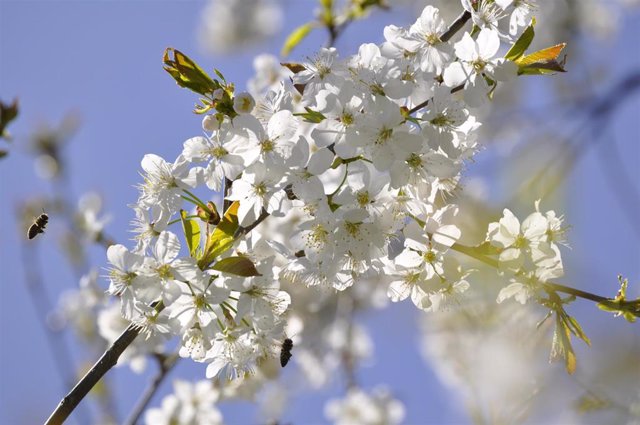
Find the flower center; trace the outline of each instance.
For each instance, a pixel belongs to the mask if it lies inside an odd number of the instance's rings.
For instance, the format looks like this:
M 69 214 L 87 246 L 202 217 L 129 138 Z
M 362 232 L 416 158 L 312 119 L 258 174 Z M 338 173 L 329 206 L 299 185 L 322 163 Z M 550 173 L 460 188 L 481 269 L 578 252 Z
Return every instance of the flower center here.
M 339 119 L 345 126 L 349 126 L 353 124 L 354 120 L 353 114 L 352 113 L 347 111 L 343 111 L 343 113 Z
M 422 159 L 418 154 L 414 153 L 412 153 L 406 161 L 409 166 L 410 167 L 414 169 L 419 168 L 422 166 Z
M 450 125 L 454 122 L 443 113 L 440 113 L 429 122 L 434 126 L 445 127 Z
M 519 249 L 527 246 L 527 239 L 521 234 L 517 236 L 515 241 L 513 245 L 514 247 Z
M 483 71 L 487 63 L 483 60 L 481 59 L 476 59 L 472 64 L 473 68 L 476 73 L 479 73 Z
M 429 45 L 433 46 L 434 45 L 441 42 L 440 38 L 439 37 L 436 33 L 425 34 L 425 39 Z
M 261 149 L 261 150 L 263 153 L 267 152 L 271 152 L 273 151 L 275 147 L 275 143 L 271 140 L 270 139 L 266 139 L 260 143 Z
M 218 159 L 228 154 L 228 151 L 224 148 L 222 146 L 219 146 L 215 147 L 210 150 L 210 154 L 214 157 Z
M 376 95 L 385 96 L 385 93 L 383 88 L 379 83 L 375 83 L 370 85 L 371 92 Z
M 437 257 L 435 253 L 431 250 L 430 250 L 426 252 L 425 253 L 423 257 L 427 263 L 431 264 L 436 261 Z
M 263 182 L 260 183 L 255 185 L 254 186 L 254 190 L 255 194 L 261 197 L 265 195 L 268 191 L 268 189 L 265 183 Z
M 164 264 L 159 267 L 156 270 L 160 279 L 165 280 L 173 279 L 173 274 L 172 274 L 170 266 L 168 264 Z
M 313 227 L 311 231 L 307 236 L 307 244 L 311 247 L 319 248 L 325 244 L 327 240 L 327 237 L 329 233 L 321 224 L 318 224 Z
M 361 223 L 346 222 L 345 225 L 345 229 L 350 236 L 355 238 L 359 234 Z
M 389 129 L 385 127 L 383 127 L 378 134 L 378 136 L 375 142 L 375 144 L 383 144 L 390 139 L 393 133 L 393 128 Z
M 368 191 L 364 190 L 363 191 L 359 191 L 356 196 L 357 201 L 360 206 L 363 207 L 370 203 L 371 201 Z

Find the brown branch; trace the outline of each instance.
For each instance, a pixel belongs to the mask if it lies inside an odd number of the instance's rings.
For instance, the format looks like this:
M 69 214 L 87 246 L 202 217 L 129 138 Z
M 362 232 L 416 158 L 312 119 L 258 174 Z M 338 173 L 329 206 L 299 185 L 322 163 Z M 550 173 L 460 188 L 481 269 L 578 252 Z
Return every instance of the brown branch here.
M 449 27 L 440 37 L 441 42 L 448 42 L 466 23 L 471 17 L 471 13 L 465 10 Z
M 78 405 L 81 401 L 97 383 L 111 368 L 117 364 L 118 359 L 122 353 L 135 339 L 138 335 L 140 331 L 139 327 L 131 324 L 105 352 L 99 360 L 58 405 L 45 424 L 48 425 L 57 425 L 63 423 Z M 233 237 L 237 239 L 247 234 L 262 222 L 270 215 L 264 208 L 261 214 L 254 223 L 246 227 L 239 227 Z M 165 307 L 161 302 L 154 306 L 158 312 Z M 152 392 L 149 397 L 153 396 Z
M 57 425 L 63 423 L 83 399 L 98 382 L 112 367 L 116 365 L 120 356 L 124 351 L 135 339 L 141 330 L 132 323 L 104 353 L 98 361 L 62 400 L 47 420 L 45 425 Z

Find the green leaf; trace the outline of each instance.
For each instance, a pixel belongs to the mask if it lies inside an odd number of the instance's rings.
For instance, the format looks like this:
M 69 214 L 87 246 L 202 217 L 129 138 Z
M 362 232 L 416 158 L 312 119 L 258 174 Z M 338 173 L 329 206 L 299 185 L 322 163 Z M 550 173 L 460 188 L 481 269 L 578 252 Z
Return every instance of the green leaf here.
M 221 260 L 215 263 L 212 267 L 212 269 L 244 277 L 261 276 L 261 275 L 257 270 L 255 266 L 249 258 L 242 256 L 233 256 Z
M 315 111 L 308 107 L 305 107 L 306 113 L 295 113 L 292 115 L 302 117 L 306 122 L 315 123 L 319 123 L 326 119 L 326 118 L 322 113 Z
M 198 266 L 203 270 L 207 268 L 219 255 L 227 251 L 233 245 L 235 232 L 239 226 L 237 215 L 239 206 L 239 202 L 235 200 L 229 207 L 225 213 L 223 218 L 215 229 L 207 239 L 203 256 L 198 262 Z
M 200 244 L 200 227 L 197 221 L 192 219 L 187 218 L 188 213 L 184 210 L 180 210 L 181 220 L 183 228 L 184 235 L 189 249 L 190 257 L 197 258 L 199 248 Z
M 582 340 L 589 345 L 591 345 L 590 339 L 586 335 L 577 321 L 572 317 L 565 314 L 563 318 L 567 327 L 569 328 L 574 335 Z
M 300 26 L 293 31 L 287 38 L 285 42 L 281 51 L 281 56 L 286 57 L 311 31 L 314 27 L 314 22 L 309 22 Z
M 214 68 L 214 72 L 222 81 L 226 83 L 226 80 L 222 73 L 218 69 Z
M 577 364 L 577 360 L 570 341 L 570 330 L 557 312 L 556 313 L 556 327 L 554 333 L 549 362 L 564 359 L 566 369 L 569 374 L 573 374 L 575 372 Z
M 517 60 L 523 56 L 526 50 L 530 45 L 534 38 L 535 33 L 534 28 L 536 22 L 535 18 L 533 18 L 530 25 L 528 26 L 518 39 L 512 46 L 506 54 L 504 58 L 513 61 Z
M 567 72 L 564 68 L 564 58 L 562 61 L 558 61 L 558 57 L 566 45 L 566 43 L 562 43 L 549 47 L 519 58 L 515 61 L 518 65 L 519 68 L 518 75 L 542 75 L 557 72 Z
M 181 52 L 172 48 L 167 48 L 163 56 L 164 68 L 176 81 L 179 86 L 189 89 L 202 95 L 210 95 L 220 86 L 218 82 L 213 80 L 207 73 L 192 60 Z

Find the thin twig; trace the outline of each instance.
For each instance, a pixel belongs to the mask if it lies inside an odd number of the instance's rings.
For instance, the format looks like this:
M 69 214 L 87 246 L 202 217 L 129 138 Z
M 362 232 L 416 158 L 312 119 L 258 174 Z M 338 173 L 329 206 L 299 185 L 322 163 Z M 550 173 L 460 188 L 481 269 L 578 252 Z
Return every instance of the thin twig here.
M 63 423 L 74 410 L 80 402 L 98 382 L 112 367 L 116 365 L 120 356 L 129 345 L 133 342 L 140 332 L 140 328 L 132 324 L 128 326 L 125 330 L 104 353 L 98 361 L 62 400 L 47 420 L 45 425 L 58 425 Z
M 471 17 L 471 13 L 465 10 L 449 27 L 440 37 L 441 42 L 448 42 L 466 23 Z
M 224 181 L 223 204 L 223 211 L 225 211 L 225 213 L 232 203 L 232 201 L 228 200 L 227 197 L 230 194 L 233 182 L 233 181 L 225 177 Z
M 48 425 L 58 425 L 63 423 L 80 402 L 106 373 L 117 364 L 118 359 L 122 353 L 135 339 L 138 335 L 140 331 L 139 327 L 131 324 L 105 352 L 99 360 L 58 405 L 45 424 Z M 237 239 L 245 235 L 267 218 L 270 214 L 263 210 L 261 214 L 255 222 L 246 227 L 239 227 L 234 236 Z M 161 304 L 156 306 L 156 310 L 159 311 L 165 307 Z
M 168 356 L 157 355 L 156 357 L 158 361 L 159 368 L 158 372 L 150 383 L 141 397 L 136 404 L 130 415 L 124 423 L 126 425 L 135 425 L 144 411 L 146 410 L 147 406 L 160 387 L 162 383 L 179 359 L 178 353 L 174 353 L 173 355 L 166 357 Z
M 233 237 L 237 240 L 247 234 L 256 227 L 270 215 L 265 209 L 263 209 L 260 216 L 251 224 L 245 227 L 240 226 L 236 231 Z

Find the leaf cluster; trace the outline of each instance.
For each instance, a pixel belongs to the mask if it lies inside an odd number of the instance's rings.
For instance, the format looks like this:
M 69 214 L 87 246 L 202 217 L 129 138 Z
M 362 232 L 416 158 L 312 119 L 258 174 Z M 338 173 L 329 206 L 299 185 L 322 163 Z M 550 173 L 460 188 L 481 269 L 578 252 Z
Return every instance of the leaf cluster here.
M 226 115 L 233 119 L 237 114 L 233 107 L 233 96 L 235 88 L 233 84 L 227 82 L 223 75 L 219 70 L 214 68 L 214 72 L 219 79 L 215 79 L 208 75 L 198 64 L 183 53 L 173 48 L 167 48 L 163 55 L 164 69 L 172 76 L 179 86 L 183 87 L 203 96 L 200 100 L 200 104 L 195 104 L 194 113 L 203 114 L 213 110 L 217 111 L 216 116 L 220 122 Z
M 603 311 L 613 312 L 615 317 L 621 316 L 630 323 L 634 323 L 639 316 L 640 318 L 640 297 L 633 300 L 627 300 L 628 279 L 624 278 L 619 275 L 618 279 L 620 283 L 620 288 L 614 298 L 605 302 L 601 302 L 596 305 Z
M 260 275 L 252 261 L 244 255 L 232 256 L 220 259 L 222 255 L 229 251 L 236 239 L 235 235 L 240 226 L 237 217 L 239 202 L 234 201 L 227 209 L 221 220 L 213 203 L 209 201 L 207 214 L 200 214 L 194 218 L 188 218 L 186 211 L 181 210 L 181 217 L 183 232 L 191 257 L 196 259 L 198 266 L 201 270 L 210 269 L 244 277 L 256 276 Z M 218 216 L 217 224 L 212 231 L 208 231 L 211 222 L 207 217 Z M 201 227 L 199 221 L 203 222 L 207 231 L 202 238 Z
M 506 54 L 505 58 L 514 62 L 518 65 L 518 75 L 541 75 L 550 74 L 556 72 L 567 72 L 564 68 L 566 60 L 566 56 L 560 60 L 558 59 L 560 54 L 566 45 L 566 43 L 562 43 L 542 49 L 538 51 L 528 54 L 524 54 L 533 41 L 535 34 L 534 27 L 536 22 L 535 17 L 530 24 L 512 46 Z

